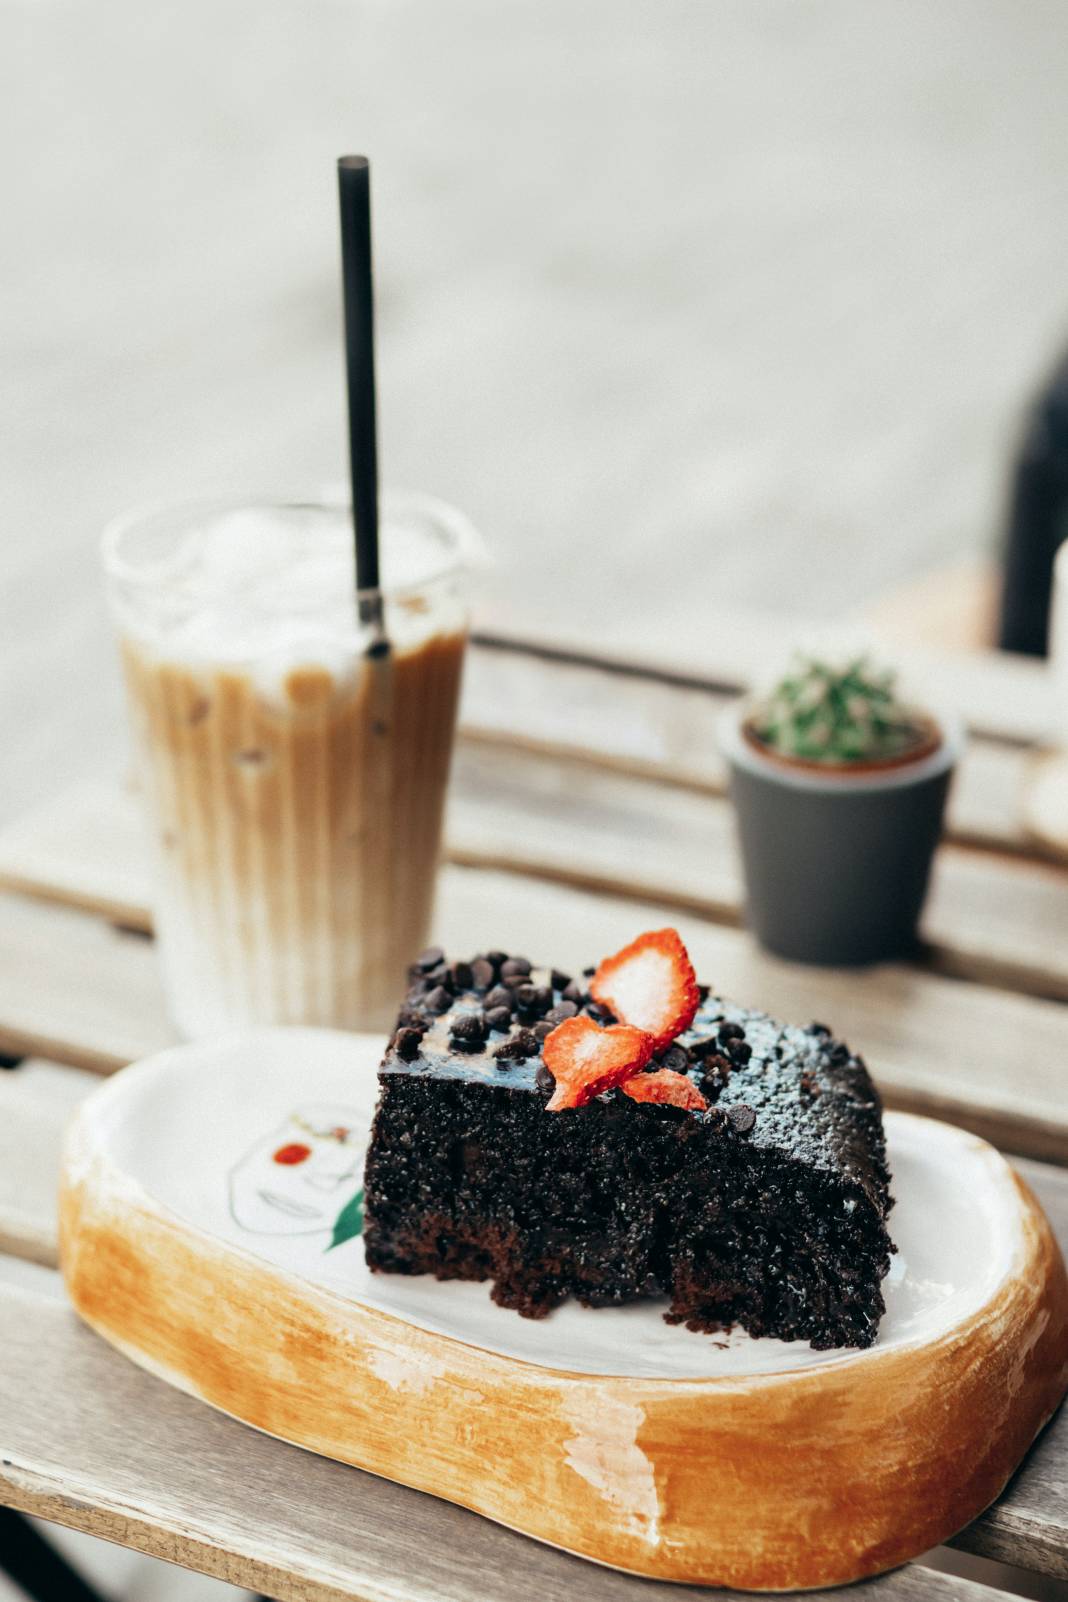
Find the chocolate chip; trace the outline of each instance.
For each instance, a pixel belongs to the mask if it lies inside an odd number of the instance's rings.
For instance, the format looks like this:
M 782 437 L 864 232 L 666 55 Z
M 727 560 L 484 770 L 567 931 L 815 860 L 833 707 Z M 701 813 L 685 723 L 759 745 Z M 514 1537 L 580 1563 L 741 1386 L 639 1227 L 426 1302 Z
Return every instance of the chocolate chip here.
M 610 1009 L 596 1002 L 592 1002 L 587 1005 L 586 1010 L 587 1014 L 597 1022 L 608 1023 L 612 1021 L 614 1016 Z
M 497 971 L 508 959 L 508 954 L 502 951 L 496 950 L 491 950 L 486 953 L 486 959 Z
M 701 1037 L 689 1043 L 689 1050 L 692 1058 L 699 1059 L 718 1053 L 718 1041 L 711 1037 Z
M 580 986 L 574 981 L 572 981 L 562 988 L 561 995 L 563 1000 L 574 1002 L 577 1006 L 581 1006 L 584 999 L 584 993 Z
M 534 1007 L 536 991 L 535 987 L 529 983 L 522 983 L 514 991 L 515 1003 L 522 1011 L 531 1012 Z
M 424 950 L 416 960 L 414 966 L 424 973 L 428 973 L 437 967 L 444 961 L 444 952 L 440 946 L 434 946 Z
M 512 1015 L 510 1008 L 506 1007 L 495 1007 L 485 1012 L 485 1023 L 490 1030 L 507 1033 L 511 1027 Z
M 483 1001 L 483 1009 L 490 1010 L 501 1008 L 506 1008 L 510 1011 L 514 1002 L 513 992 L 503 985 L 496 985 L 488 992 Z
M 741 1066 L 747 1063 L 752 1055 L 752 1049 L 748 1042 L 741 1040 L 729 1040 L 727 1044 L 727 1052 L 732 1062 L 736 1065 Z
M 740 1134 L 745 1134 L 751 1131 L 756 1121 L 756 1114 L 752 1107 L 745 1104 L 738 1104 L 727 1109 L 727 1116 L 733 1128 Z
M 539 986 L 535 988 L 533 1010 L 540 1014 L 545 1014 L 553 1005 L 553 990 L 547 986 Z
M 744 1028 L 736 1023 L 725 1021 L 719 1025 L 718 1034 L 719 1041 L 724 1044 L 732 1040 L 739 1040 L 744 1039 Z
M 690 1066 L 690 1059 L 687 1050 L 678 1044 L 673 1044 L 664 1054 L 660 1060 L 661 1067 L 676 1072 L 683 1073 Z
M 536 1071 L 535 1082 L 536 1088 L 544 1093 L 551 1093 L 555 1087 L 555 1078 L 545 1064 L 541 1063 Z
M 532 972 L 532 965 L 527 959 L 520 957 L 513 957 L 505 960 L 501 965 L 501 978 L 506 979 L 512 977 L 524 978 Z
M 578 1009 L 575 1003 L 571 1001 L 562 1001 L 551 1008 L 546 1014 L 544 1022 L 555 1026 L 576 1015 Z
M 530 1030 L 522 1029 L 494 1050 L 494 1057 L 519 1061 L 538 1055 L 540 1048 L 540 1042 Z
M 583 976 L 588 978 L 593 976 L 597 969 L 593 966 L 589 966 L 582 970 Z
M 495 977 L 495 971 L 491 963 L 486 958 L 478 958 L 471 964 L 472 982 L 473 986 L 479 990 L 487 990 L 493 985 Z
M 551 971 L 551 983 L 554 990 L 562 992 L 572 983 L 571 976 L 564 972 L 554 967 Z
M 441 985 L 452 993 L 456 992 L 452 969 L 447 963 L 442 962 L 426 975 L 426 982 L 431 989 L 436 985 Z
M 451 977 L 457 990 L 466 990 L 472 988 L 474 984 L 473 968 L 470 963 L 459 961 L 451 965 Z
M 411 1061 L 420 1053 L 422 1034 L 419 1029 L 412 1027 L 402 1027 L 394 1037 L 393 1046 L 396 1053 L 402 1060 Z
M 844 1066 L 850 1059 L 851 1054 L 848 1047 L 843 1043 L 839 1043 L 832 1049 L 829 1059 L 830 1063 L 835 1066 Z
M 825 1024 L 818 1022 L 814 1022 L 809 1025 L 808 1033 L 826 1037 L 830 1036 L 831 1032 L 830 1028 Z
M 539 1042 L 543 1042 L 553 1031 L 555 1026 L 548 1018 L 535 1024 L 532 1031 L 535 1037 Z
M 481 1014 L 474 1012 L 463 1012 L 453 1018 L 450 1028 L 450 1038 L 452 1042 L 479 1046 L 484 1042 L 486 1034 L 486 1023 Z
M 710 993 L 710 986 L 706 984 L 699 984 L 697 988 L 700 1002 L 703 1004 L 707 1001 Z
M 440 1014 L 448 1011 L 452 1004 L 452 998 L 449 992 L 444 987 L 439 985 L 428 993 L 425 999 L 425 1005 L 430 1011 Z

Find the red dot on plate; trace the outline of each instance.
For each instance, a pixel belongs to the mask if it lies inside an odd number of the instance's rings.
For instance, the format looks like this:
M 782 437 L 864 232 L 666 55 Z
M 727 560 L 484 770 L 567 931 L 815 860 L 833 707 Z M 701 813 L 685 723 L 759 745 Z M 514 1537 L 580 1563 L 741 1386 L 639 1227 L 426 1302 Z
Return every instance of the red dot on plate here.
M 283 1146 L 276 1150 L 273 1156 L 275 1162 L 284 1165 L 294 1165 L 304 1162 L 311 1154 L 311 1148 L 305 1144 L 297 1143 L 291 1143 Z

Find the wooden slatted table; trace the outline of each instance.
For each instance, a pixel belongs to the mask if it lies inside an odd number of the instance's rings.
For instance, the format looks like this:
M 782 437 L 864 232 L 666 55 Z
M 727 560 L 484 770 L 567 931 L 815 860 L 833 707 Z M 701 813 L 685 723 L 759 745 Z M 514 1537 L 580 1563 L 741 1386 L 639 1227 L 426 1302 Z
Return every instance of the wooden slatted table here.
M 918 960 L 857 974 L 797 968 L 759 953 L 741 926 L 741 887 L 714 728 L 723 706 L 757 661 L 747 640 L 724 638 L 721 660 L 698 681 L 678 664 L 625 665 L 486 641 L 471 653 L 435 937 L 455 951 L 503 943 L 577 966 L 652 922 L 679 921 L 701 974 L 726 991 L 802 1021 L 824 1015 L 866 1055 L 891 1105 L 943 1115 L 988 1137 L 1018 1158 L 1068 1250 L 1068 1111 L 1068 868 L 1047 859 L 1021 826 L 1019 796 L 1048 712 L 1049 690 L 1042 668 L 990 657 L 924 667 L 967 711 L 975 736 L 958 779 Z M 452 1599 L 679 1598 L 681 1591 L 596 1569 L 498 1528 L 466 1512 L 261 1437 L 142 1373 L 81 1327 L 65 1303 L 57 1271 L 55 1179 L 63 1123 L 98 1076 L 171 1041 L 156 974 L 136 798 L 112 774 L 89 779 L 0 835 L 0 1049 L 13 1063 L 0 1086 L 0 1502 L 283 1598 Z M 953 1544 L 1046 1575 L 1068 1579 L 1068 1420 L 1058 1416 L 1001 1500 Z M 989 1599 L 1002 1592 L 919 1564 L 856 1589 L 859 1597 Z M 26 1259 L 16 1287 L 4 1259 Z

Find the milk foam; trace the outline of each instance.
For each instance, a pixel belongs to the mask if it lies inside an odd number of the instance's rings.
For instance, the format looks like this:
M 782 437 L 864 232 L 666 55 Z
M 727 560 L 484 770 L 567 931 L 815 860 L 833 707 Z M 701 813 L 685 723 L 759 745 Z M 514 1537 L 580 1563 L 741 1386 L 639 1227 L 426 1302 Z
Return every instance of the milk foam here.
M 224 509 L 176 530 L 169 538 L 166 561 L 138 567 L 135 551 L 122 550 L 124 574 L 111 588 L 124 631 L 161 658 L 192 667 L 245 666 L 265 691 L 275 690 L 296 667 L 321 667 L 340 680 L 352 677 L 362 661 L 367 639 L 358 619 L 353 536 L 348 508 L 263 506 Z M 386 594 L 387 628 L 395 648 L 412 648 L 433 635 L 462 625 L 451 585 L 440 582 L 470 554 L 441 536 L 436 508 L 413 498 L 392 509 L 387 499 L 381 534 L 382 587 Z M 413 598 L 413 586 L 432 586 Z

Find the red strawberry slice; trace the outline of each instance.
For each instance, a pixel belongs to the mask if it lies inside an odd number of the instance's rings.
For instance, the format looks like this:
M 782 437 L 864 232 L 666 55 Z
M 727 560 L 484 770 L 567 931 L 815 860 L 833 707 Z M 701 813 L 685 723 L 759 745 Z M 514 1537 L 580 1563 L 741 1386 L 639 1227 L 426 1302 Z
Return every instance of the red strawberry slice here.
M 589 986 L 595 1000 L 608 1008 L 623 1022 L 651 1034 L 656 1052 L 662 1049 L 692 1024 L 699 1002 L 696 976 L 688 954 L 675 928 L 646 932 L 622 950 L 601 962 Z
M 601 1093 L 631 1078 L 649 1061 L 652 1054 L 652 1040 L 637 1028 L 620 1025 L 602 1028 L 586 1015 L 577 1015 L 563 1021 L 545 1039 L 542 1052 L 544 1063 L 556 1080 L 555 1092 L 546 1105 L 547 1112 L 583 1106 Z
M 687 1076 L 673 1070 L 662 1069 L 652 1072 L 638 1074 L 623 1083 L 622 1088 L 625 1095 L 638 1102 L 668 1104 L 690 1110 L 707 1110 L 707 1100 Z

